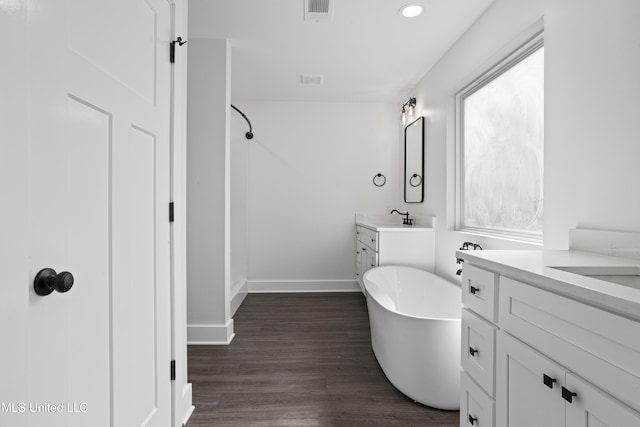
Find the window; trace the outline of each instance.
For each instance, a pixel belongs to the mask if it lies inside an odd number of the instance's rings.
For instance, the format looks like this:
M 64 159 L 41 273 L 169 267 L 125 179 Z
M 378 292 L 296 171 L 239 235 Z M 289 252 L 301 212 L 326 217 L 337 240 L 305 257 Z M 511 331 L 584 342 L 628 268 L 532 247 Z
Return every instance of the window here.
M 544 51 L 542 34 L 539 34 L 456 95 L 457 180 L 456 185 L 456 229 L 535 242 L 542 242 L 543 199 L 544 92 Z

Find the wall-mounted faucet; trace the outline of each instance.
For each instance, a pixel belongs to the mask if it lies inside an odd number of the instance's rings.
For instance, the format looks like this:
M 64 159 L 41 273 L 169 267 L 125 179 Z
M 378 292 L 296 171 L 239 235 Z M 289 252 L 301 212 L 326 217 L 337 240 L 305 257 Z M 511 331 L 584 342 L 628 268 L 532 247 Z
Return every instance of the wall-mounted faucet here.
M 403 219 L 403 225 L 413 225 L 413 219 L 409 218 L 409 212 L 407 211 L 406 213 L 402 213 L 395 209 L 391 211 L 390 214 L 397 213 L 405 216 Z

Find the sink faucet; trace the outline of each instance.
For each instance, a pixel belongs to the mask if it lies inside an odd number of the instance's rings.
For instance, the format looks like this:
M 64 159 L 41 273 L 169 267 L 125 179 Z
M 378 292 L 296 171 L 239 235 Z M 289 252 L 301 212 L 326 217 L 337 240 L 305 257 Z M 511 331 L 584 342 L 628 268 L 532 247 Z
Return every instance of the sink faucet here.
M 397 213 L 400 215 L 404 215 L 403 222 L 404 225 L 413 225 L 413 219 L 409 218 L 409 212 L 407 211 L 406 213 L 402 213 L 395 209 L 391 211 L 390 214 Z

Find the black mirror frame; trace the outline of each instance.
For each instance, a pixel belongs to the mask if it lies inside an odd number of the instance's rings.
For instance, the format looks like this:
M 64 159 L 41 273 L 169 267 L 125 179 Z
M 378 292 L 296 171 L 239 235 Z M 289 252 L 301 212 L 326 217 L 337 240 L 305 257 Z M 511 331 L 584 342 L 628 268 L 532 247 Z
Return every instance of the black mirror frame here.
M 425 132 L 424 117 L 420 116 L 414 121 L 406 126 L 404 132 L 404 199 L 405 203 L 420 203 L 424 202 L 424 168 Z M 408 178 L 407 173 L 407 131 L 410 126 L 415 126 L 420 121 L 421 128 L 420 132 L 421 140 L 421 166 L 420 185 L 420 201 L 407 201 L 407 184 Z

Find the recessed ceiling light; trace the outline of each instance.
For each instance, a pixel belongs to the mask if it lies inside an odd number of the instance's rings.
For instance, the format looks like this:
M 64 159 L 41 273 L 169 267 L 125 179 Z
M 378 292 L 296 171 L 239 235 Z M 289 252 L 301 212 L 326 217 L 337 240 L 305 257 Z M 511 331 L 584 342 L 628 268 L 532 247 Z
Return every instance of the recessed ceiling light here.
M 400 14 L 405 17 L 410 18 L 415 17 L 421 14 L 422 12 L 422 7 L 417 5 L 410 4 L 402 7 L 399 11 Z

